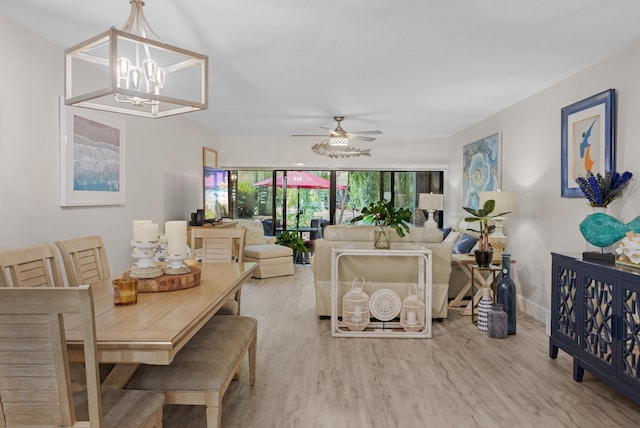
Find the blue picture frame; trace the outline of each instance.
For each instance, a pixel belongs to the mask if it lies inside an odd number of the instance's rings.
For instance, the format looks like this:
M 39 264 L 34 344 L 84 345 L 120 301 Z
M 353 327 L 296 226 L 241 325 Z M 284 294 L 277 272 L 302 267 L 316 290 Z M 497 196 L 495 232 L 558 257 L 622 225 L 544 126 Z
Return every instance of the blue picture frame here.
M 565 198 L 583 198 L 584 196 L 575 181 L 578 177 L 586 175 L 587 171 L 604 174 L 605 172 L 615 170 L 615 89 L 610 89 L 565 107 L 561 111 L 561 196 Z

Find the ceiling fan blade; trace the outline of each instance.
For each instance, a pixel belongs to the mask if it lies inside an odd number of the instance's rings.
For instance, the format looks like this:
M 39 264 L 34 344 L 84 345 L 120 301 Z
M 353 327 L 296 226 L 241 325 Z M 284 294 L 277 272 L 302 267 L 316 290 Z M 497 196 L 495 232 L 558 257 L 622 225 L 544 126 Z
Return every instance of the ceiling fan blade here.
M 367 131 L 351 132 L 349 133 L 356 135 L 361 134 L 365 135 L 369 135 L 382 134 L 382 132 L 378 130 L 370 130 L 372 131 Z
M 361 136 L 357 135 L 352 135 L 348 138 L 351 140 L 370 141 L 368 142 L 376 140 L 376 138 L 370 137 Z
M 335 130 L 327 127 L 322 127 L 320 128 L 325 129 L 329 131 L 331 136 L 341 136 L 341 134 Z
M 335 116 L 334 118 L 337 122 L 337 127 L 334 129 L 324 126 L 320 126 L 320 128 L 329 131 L 328 135 L 306 134 L 293 134 L 292 137 L 326 137 L 320 144 L 333 140 L 333 146 L 342 146 L 350 140 L 373 141 L 377 138 L 363 136 L 366 135 L 378 135 L 383 133 L 378 130 L 374 130 L 354 132 L 348 132 L 341 127 L 341 123 L 345 118 L 342 116 Z

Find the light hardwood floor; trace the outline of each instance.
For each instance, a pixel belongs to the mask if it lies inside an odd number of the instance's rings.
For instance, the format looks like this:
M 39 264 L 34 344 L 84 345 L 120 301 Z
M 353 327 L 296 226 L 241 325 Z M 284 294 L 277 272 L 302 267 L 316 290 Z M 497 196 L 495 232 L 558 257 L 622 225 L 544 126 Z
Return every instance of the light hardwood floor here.
M 256 386 L 250 387 L 247 382 L 248 365 L 245 357 L 240 380 L 232 382 L 223 401 L 222 427 L 298 428 L 425 427 L 636 427 L 640 425 L 640 407 L 585 371 L 583 383 L 572 381 L 572 359 L 560 350 L 557 360 L 548 359 L 548 341 L 543 324 L 520 312 L 517 321 L 517 334 L 502 340 L 489 338 L 480 332 L 460 310 L 450 310 L 449 319 L 433 324 L 433 339 L 331 338 L 329 320 L 321 320 L 316 316 L 311 267 L 297 264 L 295 276 L 250 281 L 243 286 L 242 313 L 259 319 Z M 164 427 L 204 427 L 204 407 L 167 405 L 164 411 Z

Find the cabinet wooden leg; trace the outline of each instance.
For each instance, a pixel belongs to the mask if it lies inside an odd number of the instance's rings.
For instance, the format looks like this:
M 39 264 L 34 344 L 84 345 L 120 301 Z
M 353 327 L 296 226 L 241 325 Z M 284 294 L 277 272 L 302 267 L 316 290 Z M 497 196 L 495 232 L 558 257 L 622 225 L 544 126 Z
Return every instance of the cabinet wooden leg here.
M 574 358 L 573 363 L 573 377 L 574 381 L 578 382 L 582 382 L 583 377 L 584 373 L 584 368 L 582 368 L 579 364 L 579 360 L 576 358 Z
M 558 354 L 558 347 L 556 346 L 550 341 L 549 344 L 549 357 L 552 359 L 556 359 Z

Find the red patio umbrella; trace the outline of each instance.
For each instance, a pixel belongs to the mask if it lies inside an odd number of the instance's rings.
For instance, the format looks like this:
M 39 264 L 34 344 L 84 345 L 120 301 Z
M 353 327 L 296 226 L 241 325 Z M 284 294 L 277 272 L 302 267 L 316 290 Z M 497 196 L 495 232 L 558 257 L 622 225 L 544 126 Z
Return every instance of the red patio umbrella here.
M 287 177 L 286 188 L 292 188 L 319 189 L 330 189 L 330 181 L 307 171 L 291 171 L 287 173 Z M 253 184 L 253 186 L 272 186 L 272 178 L 267 178 L 269 179 L 262 180 Z M 278 175 L 276 179 L 276 187 L 282 187 L 283 183 L 283 175 Z M 337 184 L 337 189 L 341 190 L 346 187 Z
M 329 189 L 331 186 L 330 181 L 307 171 L 289 171 L 287 173 L 286 188 L 311 189 Z M 253 184 L 253 186 L 271 186 L 274 181 L 270 178 L 259 181 Z M 276 179 L 276 187 L 283 187 L 283 175 L 278 175 Z M 300 194 L 298 191 L 298 214 L 300 211 Z M 342 190 L 346 187 L 341 185 L 336 185 L 337 190 Z M 296 224 L 296 228 L 298 228 L 300 224 Z M 299 213 L 296 218 L 299 220 Z

